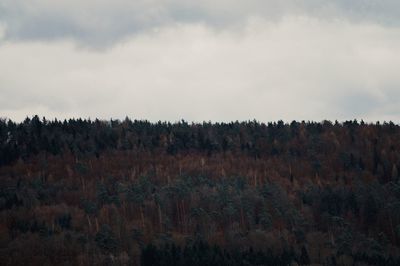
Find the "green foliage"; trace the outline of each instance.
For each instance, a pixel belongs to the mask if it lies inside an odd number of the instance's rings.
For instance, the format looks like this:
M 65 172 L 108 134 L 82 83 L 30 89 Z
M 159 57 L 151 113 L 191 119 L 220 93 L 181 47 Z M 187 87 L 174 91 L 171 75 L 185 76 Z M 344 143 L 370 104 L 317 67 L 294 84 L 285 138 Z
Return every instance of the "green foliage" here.
M 83 208 L 86 214 L 95 214 L 97 212 L 97 208 L 98 208 L 96 204 L 96 203 L 93 202 L 88 200 L 83 200 L 83 204 L 82 202 Z
M 119 197 L 117 188 L 118 184 L 112 181 L 112 185 L 111 186 L 107 186 L 104 184 L 100 182 L 97 185 L 97 198 L 98 202 L 102 205 L 107 204 L 111 204 L 120 205 L 120 199 Z
M 116 251 L 119 245 L 118 241 L 113 232 L 112 231 L 110 226 L 106 224 L 103 224 L 98 232 L 95 237 L 95 241 L 98 247 L 102 249 L 105 252 L 110 252 L 112 253 Z
M 277 255 L 270 252 L 263 252 L 260 250 L 255 251 L 253 248 L 231 252 L 222 249 L 218 246 L 210 246 L 207 242 L 197 241 L 193 243 L 185 245 L 183 249 L 182 249 L 174 244 L 169 244 L 159 247 L 152 244 L 147 245 L 142 251 L 141 256 L 141 265 L 146 266 L 179 266 L 190 265 L 197 266 L 208 265 L 212 266 L 229 265 L 237 266 L 242 265 L 278 265 L 276 266 L 287 265 L 295 260 L 295 255 L 290 250 L 284 250 L 281 254 Z M 303 258 L 305 261 L 307 258 Z
M 71 222 L 72 218 L 70 213 L 66 213 L 57 217 L 55 221 L 62 229 L 71 229 Z

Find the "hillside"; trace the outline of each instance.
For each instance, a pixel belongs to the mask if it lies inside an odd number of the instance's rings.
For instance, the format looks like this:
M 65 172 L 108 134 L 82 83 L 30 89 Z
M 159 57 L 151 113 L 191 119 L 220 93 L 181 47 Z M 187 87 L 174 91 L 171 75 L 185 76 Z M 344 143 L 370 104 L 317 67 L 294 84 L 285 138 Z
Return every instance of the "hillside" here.
M 78 119 L 49 121 L 36 116 L 17 123 L 6 119 L 0 120 L 0 251 L 3 265 L 257 265 L 321 264 L 326 265 L 400 265 L 400 126 L 392 123 L 372 124 L 357 121 L 335 122 L 279 122 L 265 124 L 256 121 L 223 123 L 173 123 L 124 120 L 94 121 Z

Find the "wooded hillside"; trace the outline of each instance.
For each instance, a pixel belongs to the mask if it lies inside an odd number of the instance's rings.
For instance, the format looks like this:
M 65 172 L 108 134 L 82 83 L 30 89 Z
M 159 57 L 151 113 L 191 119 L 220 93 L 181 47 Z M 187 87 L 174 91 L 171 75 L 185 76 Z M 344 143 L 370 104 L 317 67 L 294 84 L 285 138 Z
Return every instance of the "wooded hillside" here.
M 254 121 L 245 122 L 192 124 L 184 121 L 176 123 L 151 123 L 147 121 L 86 120 L 50 121 L 35 116 L 19 123 L 4 119 L 0 123 L 0 253 L 2 265 L 280 265 L 298 264 L 349 265 L 400 265 L 400 127 L 392 123 L 372 124 L 357 121 L 337 122 L 278 122 L 265 124 Z

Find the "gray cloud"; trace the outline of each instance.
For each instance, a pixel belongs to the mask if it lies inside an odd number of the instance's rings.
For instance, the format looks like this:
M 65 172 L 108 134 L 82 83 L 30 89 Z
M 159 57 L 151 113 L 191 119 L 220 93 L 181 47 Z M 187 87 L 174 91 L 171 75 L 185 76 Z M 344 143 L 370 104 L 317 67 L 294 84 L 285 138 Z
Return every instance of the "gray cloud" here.
M 290 120 L 354 119 L 400 121 L 400 78 L 398 74 L 400 67 L 400 36 L 398 28 L 371 23 L 356 23 L 345 20 L 323 20 L 310 16 L 287 16 L 277 21 L 255 17 L 249 18 L 240 29 L 215 30 L 213 26 L 201 23 L 166 24 L 155 31 L 144 31 L 126 38 L 105 50 L 79 49 L 73 39 L 63 39 L 49 42 L 7 41 L 0 45 L 0 115 L 20 120 L 27 115 L 37 114 L 49 117 L 78 117 L 123 118 L 128 116 L 153 120 L 178 120 L 182 118 L 197 121 L 209 120 L 220 121 L 256 119 L 266 121 L 281 119 Z
M 46 40 L 73 39 L 81 44 L 91 46 L 108 46 L 133 35 L 176 24 L 201 23 L 220 29 L 235 27 L 246 24 L 249 19 L 256 17 L 271 21 L 276 21 L 288 16 L 310 16 L 322 19 L 343 19 L 355 22 L 364 22 L 396 27 L 400 26 L 400 2 L 396 0 L 368 0 L 358 1 L 336 0 L 255 0 L 241 1 L 237 0 L 201 1 L 169 0 L 115 0 L 111 1 L 103 0 L 62 0 L 58 1 L 48 0 L 3 0 L 0 4 L 0 23 L 6 27 L 5 36 L 6 40 Z
M 0 115 L 20 120 L 26 116 L 36 114 L 59 118 L 76 117 L 123 118 L 127 116 L 154 120 L 178 120 L 182 118 L 197 121 L 209 120 L 220 121 L 256 119 L 264 121 L 281 119 L 290 120 L 354 119 L 400 121 L 400 78 L 398 74 L 400 67 L 400 0 L 246 0 L 213 0 L 195 1 L 173 0 L 58 0 L 1 0 L 0 5 Z

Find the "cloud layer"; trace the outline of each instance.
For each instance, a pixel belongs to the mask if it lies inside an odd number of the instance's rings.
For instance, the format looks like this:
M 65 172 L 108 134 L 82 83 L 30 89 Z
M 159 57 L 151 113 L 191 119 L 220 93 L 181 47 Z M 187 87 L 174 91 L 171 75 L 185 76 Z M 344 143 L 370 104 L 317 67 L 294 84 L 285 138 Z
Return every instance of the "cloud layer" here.
M 400 2 L 396 0 L 365 0 L 359 1 L 337 0 L 226 0 L 213 1 L 209 0 L 197 1 L 171 0 L 84 0 L 55 0 L 3 0 L 0 6 L 0 17 L 6 28 L 6 38 L 12 40 L 49 40 L 71 38 L 89 46 L 106 46 L 129 36 L 168 25 L 191 23 L 203 23 L 216 28 L 237 27 L 247 22 L 248 18 L 257 17 L 270 21 L 282 19 L 287 16 L 310 16 L 322 19 L 342 19 L 355 22 L 365 22 L 393 26 L 400 26 Z
M 255 119 L 266 121 L 281 119 L 290 120 L 354 119 L 400 121 L 400 78 L 397 72 L 400 67 L 400 10 L 398 1 L 310 1 L 236 1 L 220 1 L 216 4 L 208 0 L 193 5 L 179 0 L 163 1 L 127 1 L 123 0 L 107 1 L 40 1 L 4 0 L 0 5 L 0 115 L 20 120 L 26 116 L 36 114 L 59 118 L 78 117 L 123 118 L 127 116 L 154 120 L 202 120 L 222 121 Z

